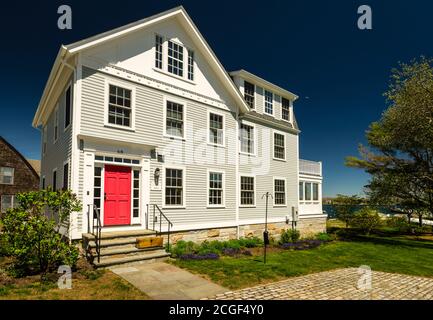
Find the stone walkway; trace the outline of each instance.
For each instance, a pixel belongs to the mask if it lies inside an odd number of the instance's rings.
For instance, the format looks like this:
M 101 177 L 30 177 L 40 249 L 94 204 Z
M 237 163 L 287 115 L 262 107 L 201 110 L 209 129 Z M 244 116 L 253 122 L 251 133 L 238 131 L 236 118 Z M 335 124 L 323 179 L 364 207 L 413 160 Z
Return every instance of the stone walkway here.
M 153 299 L 160 300 L 197 300 L 206 297 L 226 292 L 229 290 L 198 276 L 169 264 L 165 263 L 149 263 L 147 264 L 136 264 L 132 266 L 119 266 L 108 268 L 113 272 L 120 276 L 149 296 Z
M 433 300 L 433 278 L 427 278 L 371 271 L 371 282 L 366 281 L 368 278 L 366 273 L 358 273 L 358 268 L 347 268 L 306 275 L 268 284 L 221 294 L 211 295 L 206 299 L 229 300 L 346 300 L 408 300 L 412 299 Z M 357 289 L 360 284 L 365 289 Z M 371 283 L 371 289 L 367 288 L 369 283 Z

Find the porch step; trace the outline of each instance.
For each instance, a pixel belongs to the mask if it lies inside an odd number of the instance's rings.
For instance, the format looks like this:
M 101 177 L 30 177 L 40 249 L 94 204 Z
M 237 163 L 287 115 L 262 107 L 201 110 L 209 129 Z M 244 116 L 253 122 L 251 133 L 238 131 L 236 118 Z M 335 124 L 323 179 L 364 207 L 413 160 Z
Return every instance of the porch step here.
M 102 268 L 117 265 L 140 262 L 141 263 L 148 263 L 167 260 L 169 257 L 171 255 L 163 250 L 150 250 L 152 251 L 143 252 L 138 254 L 132 255 L 120 256 L 122 257 L 116 256 L 107 256 L 101 257 L 100 262 L 95 259 L 93 263 L 96 268 Z
M 124 238 L 134 238 L 146 236 L 151 236 L 156 234 L 156 232 L 152 230 L 139 230 L 135 231 L 124 231 L 110 232 L 106 232 L 101 234 L 101 240 L 115 239 Z M 95 238 L 93 234 L 92 234 L 87 233 L 83 234 L 83 238 L 85 238 L 89 240 L 94 240 L 94 237 Z
M 100 253 L 101 257 L 104 256 L 124 255 L 128 255 L 137 254 L 143 252 L 147 252 L 159 250 L 163 250 L 165 248 L 161 247 L 154 247 L 139 249 L 132 245 L 124 245 L 126 246 L 121 246 L 113 248 L 111 247 L 107 247 L 101 248 L 101 252 Z M 95 250 L 91 253 L 96 256 L 96 254 Z

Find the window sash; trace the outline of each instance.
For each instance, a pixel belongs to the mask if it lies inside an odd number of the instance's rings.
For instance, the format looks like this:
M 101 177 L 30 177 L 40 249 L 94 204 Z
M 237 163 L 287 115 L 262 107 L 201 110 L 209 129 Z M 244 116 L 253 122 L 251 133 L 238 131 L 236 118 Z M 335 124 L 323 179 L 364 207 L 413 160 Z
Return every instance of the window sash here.
M 216 114 L 212 113 L 209 113 L 209 142 L 214 144 L 223 145 L 224 143 L 224 128 L 223 121 L 224 117 L 221 115 Z
M 244 81 L 244 98 L 249 107 L 253 109 L 255 108 L 255 86 L 252 84 L 246 81 Z
M 219 172 L 209 172 L 209 191 L 208 204 L 211 205 L 222 205 L 223 203 L 223 173 Z
M 59 109 L 57 105 L 55 112 L 54 127 L 54 134 L 53 138 L 55 143 L 58 139 L 59 131 L 58 133 L 59 121 Z
M 165 186 L 165 206 L 183 206 L 183 169 L 176 169 L 166 168 L 165 172 L 166 176 L 165 181 L 166 181 Z
M 255 203 L 255 192 L 254 177 L 241 176 L 241 189 L 240 187 L 241 193 L 241 205 L 254 205 Z
M 188 50 L 188 79 L 192 81 L 194 81 L 194 52 L 192 50 Z
M 63 190 L 67 190 L 69 187 L 69 163 L 65 163 L 64 165 L 63 172 Z
M 320 186 L 316 183 L 313 183 L 313 201 L 318 201 L 319 199 L 319 190 L 318 186 Z
M 157 35 L 155 35 L 155 67 L 159 69 L 162 69 L 163 57 L 163 39 L 161 36 Z
M 255 150 L 254 131 L 254 127 L 246 124 L 241 124 L 241 151 L 245 153 L 252 154 L 254 154 Z
M 265 90 L 265 113 L 272 115 L 273 115 L 273 93 L 269 91 Z
M 0 184 L 14 185 L 14 177 L 15 169 L 11 167 L 0 167 Z
M 11 209 L 15 207 L 15 196 L 13 195 L 1 195 L 0 202 L 0 212 L 5 212 L 9 209 Z
M 309 182 L 306 182 L 305 185 L 305 200 L 307 201 L 311 201 L 311 185 L 313 185 Z
M 131 116 L 132 112 L 131 101 L 132 90 L 109 84 L 109 91 L 108 122 L 111 124 L 128 127 L 131 127 Z
M 180 104 L 169 101 L 167 101 L 166 108 L 166 133 L 171 136 L 182 137 L 184 136 L 184 105 Z
M 288 121 L 290 121 L 290 100 L 283 98 L 282 99 L 282 119 Z
M 299 200 L 302 201 L 304 200 L 304 184 L 303 182 L 299 182 Z
M 285 181 L 286 180 L 280 179 L 275 179 L 274 182 L 274 194 L 275 204 L 278 205 L 285 205 L 286 203 Z
M 65 94 L 65 122 L 64 127 L 65 129 L 68 128 L 71 123 L 71 87 L 69 86 Z
M 277 133 L 274 133 L 274 157 L 278 159 L 285 159 L 285 136 L 281 134 Z
M 52 187 L 53 191 L 56 191 L 57 189 L 57 170 L 53 171 L 52 183 Z
M 178 76 L 183 77 L 183 46 L 177 44 L 172 41 L 168 41 L 168 72 L 169 72 Z

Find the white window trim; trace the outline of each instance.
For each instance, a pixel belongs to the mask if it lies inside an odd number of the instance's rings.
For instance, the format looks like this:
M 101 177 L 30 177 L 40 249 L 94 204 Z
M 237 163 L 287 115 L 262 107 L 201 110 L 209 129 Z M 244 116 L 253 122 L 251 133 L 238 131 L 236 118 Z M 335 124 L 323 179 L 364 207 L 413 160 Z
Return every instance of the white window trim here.
M 281 96 L 281 120 L 291 124 L 293 123 L 292 118 L 293 120 L 292 113 L 292 107 L 293 103 L 291 99 L 284 97 Z M 289 119 L 291 120 L 285 120 L 283 117 L 283 99 L 285 99 L 289 101 Z
M 254 208 L 256 207 L 257 197 L 257 190 L 256 186 L 257 182 L 257 179 L 255 174 L 246 174 L 240 173 L 239 176 L 239 207 L 242 208 Z M 254 179 L 254 203 L 251 205 L 242 205 L 241 202 L 241 195 L 242 191 L 241 186 L 241 177 L 253 177 Z
M 64 168 L 67 163 L 68 165 L 68 183 L 69 181 L 68 185 L 70 182 L 70 169 L 71 171 L 70 159 L 67 159 L 67 160 L 63 162 L 62 175 L 62 184 L 61 186 L 63 191 L 64 184 L 65 180 L 64 182 Z M 67 186 L 67 189 L 69 189 L 69 186 Z
M 127 82 L 116 79 L 110 78 L 105 78 L 104 106 L 104 126 L 110 128 L 118 129 L 128 131 L 135 132 L 135 115 L 136 111 L 135 96 L 136 91 L 135 86 Z M 109 101 L 109 86 L 112 85 L 126 89 L 131 90 L 131 114 L 130 127 L 123 126 L 109 123 L 108 119 Z
M 243 88 L 242 86 L 243 93 L 242 91 L 243 95 L 243 96 L 245 100 L 245 82 L 247 82 L 253 85 L 254 89 L 254 108 L 253 110 L 257 111 L 257 86 L 253 83 L 250 81 L 243 79 L 242 78 L 243 82 Z
M 15 179 L 15 169 L 14 167 L 4 166 L 0 166 L 1 167 L 5 168 L 9 168 L 12 169 L 12 178 L 11 183 L 4 183 L 0 182 L 0 185 L 14 185 Z
M 257 128 L 256 124 L 253 123 L 248 121 L 242 120 L 241 121 L 239 124 L 239 134 L 240 134 L 238 139 L 240 139 L 239 148 L 240 148 L 239 153 L 244 155 L 251 156 L 257 156 L 257 151 L 258 135 Z M 242 151 L 241 129 L 241 124 L 244 124 L 253 127 L 254 135 L 253 153 L 250 153 Z
M 161 71 L 165 70 L 165 67 L 166 63 L 164 63 L 165 53 L 165 49 L 164 49 L 166 41 L 165 37 L 160 34 L 156 33 L 154 33 L 154 42 L 153 59 L 154 57 L 153 69 L 158 70 L 156 71 Z M 162 55 L 161 68 L 157 68 L 155 65 L 156 59 L 156 37 L 158 36 L 162 38 L 162 45 L 161 43 L 162 49 Z
M 54 192 L 55 191 L 59 190 L 58 187 L 59 187 L 58 184 L 58 171 L 57 167 L 52 170 L 51 182 L 51 186 Z M 54 172 L 56 172 L 56 190 L 54 190 L 53 180 L 54 176 Z
M 286 162 L 287 160 L 287 137 L 285 133 L 285 132 L 277 130 L 272 130 L 272 154 L 273 160 Z M 283 136 L 284 136 L 284 159 L 278 158 L 275 157 L 275 133 L 279 134 Z
M 287 181 L 285 177 L 281 177 L 275 176 L 273 178 L 273 206 L 276 207 L 287 207 L 287 195 L 288 197 L 287 188 Z M 276 204 L 275 199 L 276 201 L 275 192 L 275 180 L 283 180 L 284 182 L 284 187 L 285 203 L 283 204 Z
M 270 116 L 275 117 L 275 103 L 274 96 L 275 96 L 273 92 L 264 88 L 263 89 L 263 113 Z M 270 113 L 266 112 L 266 92 L 268 92 L 272 94 L 272 113 Z
M 213 146 L 222 147 L 226 147 L 226 135 L 225 114 L 223 113 L 208 109 L 207 114 L 207 144 Z M 214 143 L 210 141 L 210 114 L 214 114 L 220 116 L 222 116 L 222 123 L 223 127 L 222 129 L 223 133 L 223 137 L 222 139 L 223 143 L 221 144 Z
M 164 96 L 163 99 L 163 135 L 165 138 L 174 139 L 185 141 L 187 140 L 186 137 L 186 129 L 187 117 L 186 119 L 187 111 L 187 105 L 185 100 L 170 96 Z M 183 105 L 183 133 L 182 137 L 177 136 L 168 134 L 167 131 L 167 103 L 168 101 L 176 103 Z
M 65 106 L 64 119 L 64 124 L 66 124 L 66 93 L 69 88 L 70 90 L 70 112 L 69 117 L 70 115 L 69 123 L 68 127 L 64 125 L 64 129 L 63 132 L 65 132 L 71 127 L 72 121 L 73 115 L 72 117 L 73 103 L 73 95 L 72 86 L 72 82 L 70 81 L 66 87 L 65 91 L 64 92 L 64 99 L 65 103 L 64 108 Z
M 55 108 L 54 111 L 54 118 L 53 135 L 53 144 L 54 144 L 58 141 L 59 137 L 59 103 L 57 103 Z
M 160 178 L 161 179 L 162 179 L 161 183 L 162 187 L 162 208 L 165 209 L 185 209 L 186 207 L 186 167 L 184 166 L 172 165 L 167 164 L 162 166 L 162 170 L 163 172 Z M 166 181 L 165 177 L 166 173 L 166 169 L 173 169 L 182 170 L 183 187 L 183 191 L 182 200 L 183 204 L 181 205 L 166 205 L 165 201 L 166 191 Z
M 225 208 L 226 206 L 226 201 L 225 203 L 226 196 L 225 179 L 226 175 L 225 174 L 225 170 L 217 169 L 209 169 L 208 167 L 207 172 L 207 180 L 206 178 L 207 184 L 206 186 L 207 190 L 207 199 L 206 197 L 207 208 Z M 209 204 L 210 179 L 210 175 L 211 171 L 213 173 L 221 173 L 222 175 L 222 204 L 220 205 L 215 205 Z
M 312 195 L 313 189 L 313 182 L 309 181 L 304 181 L 303 189 L 304 191 L 304 203 L 307 204 L 312 204 L 313 202 L 313 193 Z M 305 191 L 307 182 L 308 183 L 310 183 L 310 197 L 311 197 L 308 201 L 306 198 L 306 193 Z

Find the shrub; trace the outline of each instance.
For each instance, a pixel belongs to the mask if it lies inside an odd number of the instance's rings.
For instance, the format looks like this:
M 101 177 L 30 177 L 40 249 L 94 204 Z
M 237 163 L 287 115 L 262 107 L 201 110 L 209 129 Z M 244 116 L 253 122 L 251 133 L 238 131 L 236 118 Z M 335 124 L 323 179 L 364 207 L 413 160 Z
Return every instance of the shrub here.
M 195 252 L 198 248 L 198 246 L 194 242 L 190 241 L 179 240 L 176 244 L 176 245 L 171 246 L 171 252 L 175 257 L 179 257 L 186 254 L 191 254 Z
M 325 242 L 329 242 L 330 241 L 335 240 L 335 236 L 333 236 L 327 233 L 319 233 L 315 235 L 315 239 L 318 240 Z
M 388 218 L 387 218 L 385 222 L 388 227 L 394 228 L 398 230 L 399 232 L 403 233 L 407 233 L 411 231 L 411 225 L 408 221 L 406 217 L 393 216 Z
M 300 237 L 300 233 L 298 230 L 294 229 L 287 229 L 289 230 L 282 231 L 279 243 L 281 244 L 288 243 L 292 243 L 298 241 Z
M 59 233 L 60 227 L 68 223 L 68 219 L 71 212 L 81 210 L 81 205 L 74 194 L 69 191 L 60 191 L 54 192 L 50 190 L 43 190 L 34 192 L 22 193 L 17 195 L 18 204 L 17 208 L 9 210 L 0 217 L 0 223 L 3 225 L 1 237 L 1 241 L 7 254 L 15 258 L 15 267 L 22 270 L 33 270 L 39 273 L 43 276 L 57 266 L 63 264 L 73 267 L 78 259 L 79 255 L 78 249 L 74 246 L 70 245 L 63 236 Z M 52 213 L 51 218 L 46 215 L 47 211 Z
M 351 227 L 356 228 L 361 230 L 364 234 L 369 235 L 372 230 L 379 228 L 382 224 L 382 219 L 377 211 L 368 207 L 364 207 L 356 212 L 353 217 L 350 223 Z
M 251 238 L 241 238 L 238 240 L 241 247 L 251 248 L 260 247 L 263 245 L 263 240 L 257 237 L 253 237 Z

